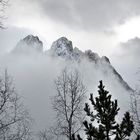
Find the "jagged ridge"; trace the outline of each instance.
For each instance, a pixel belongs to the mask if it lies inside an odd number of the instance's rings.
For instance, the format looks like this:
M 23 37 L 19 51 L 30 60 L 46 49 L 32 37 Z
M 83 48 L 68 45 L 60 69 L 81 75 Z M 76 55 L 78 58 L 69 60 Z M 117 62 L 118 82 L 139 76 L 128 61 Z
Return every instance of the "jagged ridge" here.
M 127 90 L 132 91 L 134 90 L 125 82 L 121 76 L 115 69 L 111 64 L 109 58 L 108 58 L 105 56 L 100 57 L 97 53 L 93 52 L 90 50 L 88 50 L 84 52 L 80 51 L 77 47 L 73 48 L 72 41 L 68 40 L 66 37 L 62 37 L 55 41 L 54 41 L 50 49 L 47 54 L 49 53 L 51 56 L 55 57 L 59 57 L 63 58 L 67 60 L 77 61 L 78 62 L 82 61 L 82 59 L 87 59 L 92 63 L 98 64 L 102 66 L 105 65 L 111 70 L 114 75 L 116 75 L 116 76 L 118 80 Z M 34 51 L 37 52 L 43 52 L 43 45 L 42 40 L 41 42 L 37 36 L 29 35 L 28 36 L 24 38 L 25 39 L 19 41 L 19 42 L 14 49 L 13 52 L 23 52 L 25 53 Z
M 35 52 L 33 53 L 38 53 L 39 51 L 39 53 L 43 51 L 43 45 L 42 40 L 41 42 L 37 36 L 29 35 L 27 36 L 23 39 L 18 42 L 16 46 L 13 50 L 12 52 L 17 53 L 28 53 L 26 54 L 30 53 Z

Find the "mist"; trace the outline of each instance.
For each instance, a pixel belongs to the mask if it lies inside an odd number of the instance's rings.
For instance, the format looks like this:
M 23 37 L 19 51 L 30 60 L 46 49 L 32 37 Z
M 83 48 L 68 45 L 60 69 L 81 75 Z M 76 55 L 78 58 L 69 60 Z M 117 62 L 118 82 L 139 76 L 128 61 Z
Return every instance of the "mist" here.
M 48 53 L 38 53 L 40 54 L 32 53 L 27 54 L 23 53 L 15 53 L 10 52 L 5 54 L 0 57 L 0 61 L 1 71 L 4 71 L 4 69 L 7 69 L 9 74 L 13 77 L 13 81 L 15 85 L 17 91 L 23 99 L 25 105 L 28 109 L 31 115 L 35 122 L 33 126 L 34 130 L 37 131 L 41 130 L 45 128 L 48 128 L 53 125 L 55 116 L 55 112 L 53 111 L 51 102 L 53 97 L 56 93 L 54 81 L 60 74 L 64 68 L 71 69 L 75 69 L 79 71 L 82 80 L 87 89 L 86 97 L 84 102 L 88 101 L 90 93 L 93 93 L 94 97 L 97 95 L 98 86 L 99 84 L 99 80 L 103 80 L 107 90 L 108 90 L 114 99 L 118 99 L 118 103 L 121 109 L 119 114 L 122 117 L 123 112 L 129 110 L 130 92 L 125 89 L 118 80 L 117 76 L 115 76 L 110 68 L 109 64 L 105 62 L 96 64 L 96 63 L 90 61 L 86 58 L 82 58 L 80 62 L 78 61 L 68 60 L 60 56 L 52 56 Z

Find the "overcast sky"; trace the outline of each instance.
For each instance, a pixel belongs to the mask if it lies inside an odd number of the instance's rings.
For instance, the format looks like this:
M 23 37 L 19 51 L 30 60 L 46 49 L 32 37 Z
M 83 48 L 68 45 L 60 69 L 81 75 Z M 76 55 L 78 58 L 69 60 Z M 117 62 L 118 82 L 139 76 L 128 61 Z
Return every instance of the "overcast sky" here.
M 128 78 L 129 75 L 133 76 L 137 69 L 139 64 L 136 60 L 139 59 L 140 43 L 139 39 L 140 35 L 140 29 L 139 31 L 140 21 L 140 0 L 23 0 L 10 0 L 10 2 L 6 12 L 7 19 L 5 21 L 6 30 L 0 30 L 1 53 L 11 50 L 15 46 L 18 41 L 24 37 L 29 34 L 37 35 L 43 41 L 44 45 L 44 49 L 49 49 L 53 41 L 54 41 L 62 36 L 66 36 L 70 41 L 72 39 L 73 45 L 84 51 L 85 50 L 90 49 L 95 52 L 97 52 L 100 56 L 105 55 L 109 57 L 111 62 L 117 69 L 129 82 L 130 78 Z M 130 60 L 128 63 L 128 58 Z

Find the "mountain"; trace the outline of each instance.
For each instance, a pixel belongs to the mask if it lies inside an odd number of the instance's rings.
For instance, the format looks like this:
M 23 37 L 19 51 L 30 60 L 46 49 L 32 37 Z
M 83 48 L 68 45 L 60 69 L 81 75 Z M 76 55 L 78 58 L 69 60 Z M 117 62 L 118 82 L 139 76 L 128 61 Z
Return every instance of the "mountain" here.
M 92 65 L 92 64 L 94 65 L 94 69 L 97 69 L 97 71 L 101 71 L 101 73 L 107 77 L 108 76 L 113 77 L 117 82 L 121 84 L 122 87 L 128 91 L 133 91 L 133 89 L 125 82 L 120 74 L 115 69 L 111 64 L 109 58 L 105 56 L 100 57 L 99 55 L 91 50 L 87 50 L 84 52 L 75 47 L 74 49 L 72 42 L 65 37 L 62 37 L 57 40 L 53 42 L 51 47 L 47 52 L 43 52 L 43 43 L 39 39 L 37 36 L 29 35 L 28 36 L 21 40 L 19 42 L 16 46 L 12 52 L 21 54 L 22 53 L 28 54 L 37 53 L 41 53 L 47 56 L 48 55 L 52 57 L 53 58 L 61 58 L 65 60 L 67 62 L 69 61 L 77 63 L 78 65 L 85 60 Z
M 67 39 L 68 38 L 62 37 L 60 38 L 54 42 L 53 43 L 51 49 L 51 51 L 53 55 L 62 57 L 66 59 L 76 60 L 80 60 L 84 58 L 87 58 L 91 63 L 95 63 L 96 64 L 102 68 L 103 64 L 107 66 L 111 71 L 115 76 L 116 74 L 116 76 L 118 80 L 123 86 L 124 87 L 128 90 L 131 91 L 133 91 L 131 87 L 124 81 L 122 77 L 115 69 L 111 64 L 109 58 L 105 56 L 100 57 L 97 53 L 93 52 L 90 50 L 88 50 L 84 52 L 80 51 L 78 48 L 74 48 L 73 50 L 73 47 L 72 42 Z M 106 73 L 107 73 L 106 69 L 103 69 L 103 72 Z
M 72 42 L 70 41 L 66 38 L 65 37 L 61 37 L 61 38 L 57 40 L 54 42 L 53 43 L 51 47 L 51 50 L 52 54 L 57 55 L 55 56 L 60 56 L 67 57 L 71 58 L 73 54 L 73 49 Z
M 12 51 L 12 52 L 7 54 L 0 59 L 0 64 L 1 68 L 7 68 L 10 73 L 14 78 L 15 86 L 20 95 L 25 98 L 25 102 L 31 111 L 31 114 L 36 123 L 35 128 L 37 131 L 42 130 L 42 128 L 50 128 L 52 123 L 55 119 L 54 113 L 52 110 L 52 104 L 51 100 L 54 95 L 56 95 L 55 80 L 60 74 L 65 67 L 69 70 L 78 70 L 83 83 L 87 88 L 85 100 L 86 103 L 90 93 L 93 93 L 94 97 L 96 97 L 98 88 L 99 80 L 103 80 L 105 87 L 110 93 L 113 99 L 117 99 L 120 109 L 120 113 L 118 117 L 122 117 L 125 111 L 129 110 L 130 104 L 130 95 L 133 90 L 122 77 L 112 65 L 108 57 L 104 56 L 101 56 L 97 53 L 90 50 L 83 51 L 73 46 L 72 42 L 65 37 L 62 37 L 57 40 L 53 42 L 49 49 L 43 52 L 43 44 L 37 36 L 30 35 L 20 40 L 16 46 Z M 45 48 L 49 48 L 49 46 L 45 46 Z
M 37 36 L 29 35 L 27 36 L 23 39 L 18 42 L 16 46 L 12 51 L 14 53 L 26 53 L 24 54 L 33 53 L 42 53 L 43 51 L 43 45 L 42 40 L 41 42 Z

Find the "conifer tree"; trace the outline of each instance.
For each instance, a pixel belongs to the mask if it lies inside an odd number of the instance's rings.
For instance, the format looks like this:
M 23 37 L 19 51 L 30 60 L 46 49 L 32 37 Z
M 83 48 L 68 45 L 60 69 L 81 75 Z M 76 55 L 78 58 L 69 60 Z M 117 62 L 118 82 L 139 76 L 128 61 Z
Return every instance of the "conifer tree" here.
M 133 121 L 131 121 L 131 118 L 129 112 L 126 112 L 124 115 L 122 122 L 119 124 L 117 123 L 115 119 L 118 114 L 119 109 L 118 106 L 117 100 L 112 101 L 111 98 L 111 94 L 110 96 L 109 92 L 104 89 L 105 87 L 102 82 L 101 80 L 100 83 L 98 87 L 99 88 L 98 92 L 99 96 L 94 99 L 93 98 L 93 94 L 90 95 L 90 100 L 92 107 L 93 105 L 93 110 L 91 110 L 89 105 L 87 102 L 84 109 L 91 122 L 89 124 L 89 122 L 85 120 L 83 123 L 85 128 L 85 131 L 87 136 L 87 140 L 112 140 L 110 139 L 119 140 L 123 140 L 128 139 L 132 132 L 134 128 Z M 82 139 L 78 136 L 77 140 L 81 140 Z

